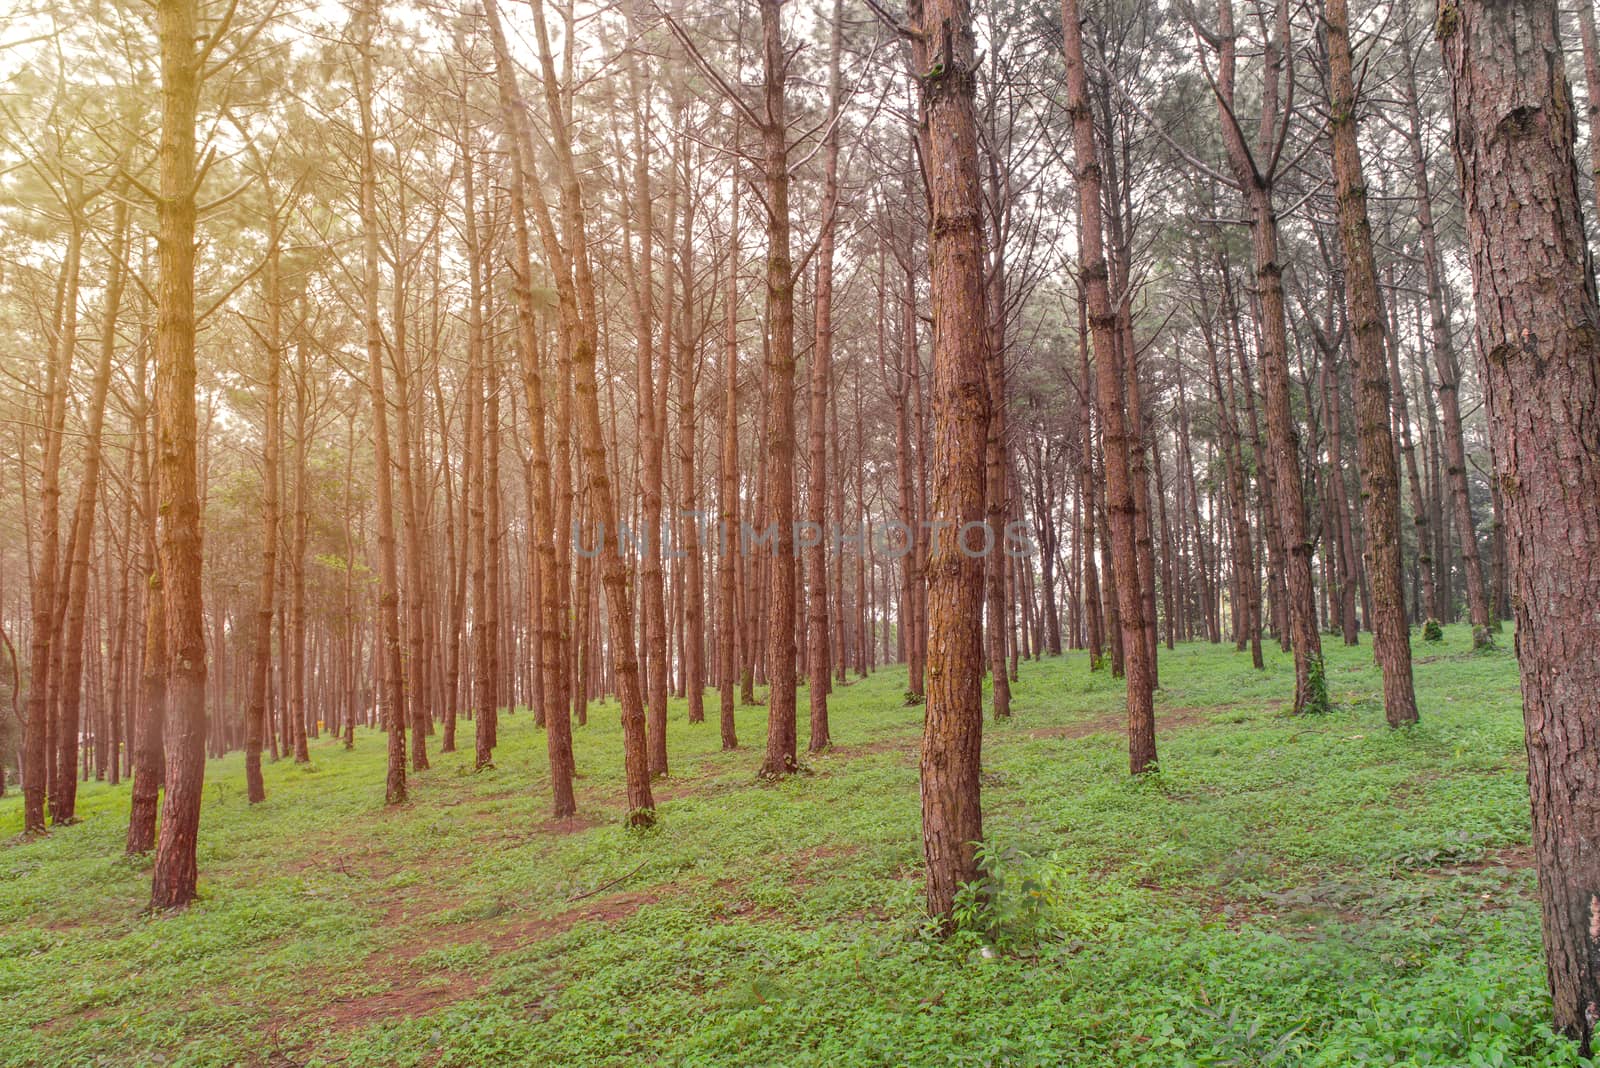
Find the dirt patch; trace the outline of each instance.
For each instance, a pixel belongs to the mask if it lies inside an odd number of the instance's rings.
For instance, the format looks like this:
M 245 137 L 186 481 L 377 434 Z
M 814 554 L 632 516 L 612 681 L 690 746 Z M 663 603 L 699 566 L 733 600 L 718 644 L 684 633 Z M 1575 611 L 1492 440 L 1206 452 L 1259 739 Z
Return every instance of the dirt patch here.
M 468 976 L 455 975 L 448 987 L 419 990 L 413 981 L 419 973 L 413 972 L 403 976 L 395 975 L 390 989 L 380 993 L 347 999 L 335 999 L 328 1007 L 325 1018 L 333 1031 L 356 1030 L 385 1019 L 394 1018 L 407 1019 L 423 1015 L 471 996 L 479 987 L 478 981 Z
M 556 937 L 581 923 L 617 923 L 629 918 L 642 908 L 661 900 L 664 890 L 626 892 L 609 895 L 549 917 L 465 922 L 441 927 L 419 927 L 408 943 L 372 952 L 363 963 L 362 973 L 387 984 L 387 990 L 333 1000 L 323 1015 L 332 1031 L 357 1030 L 387 1018 L 410 1018 L 428 1013 L 475 995 L 483 984 L 477 977 L 457 972 L 442 973 L 418 963 L 418 959 L 429 952 L 481 941 L 496 956 Z M 437 984 L 441 973 L 449 975 L 448 985 Z
M 1117 715 L 1103 717 L 1050 727 L 1028 729 L 1027 736 L 1037 739 L 1079 739 L 1102 733 L 1121 733 L 1126 730 L 1126 719 Z M 1156 710 L 1155 721 L 1158 735 L 1177 729 L 1186 729 L 1211 723 L 1217 708 L 1178 707 Z
M 1516 845 L 1489 851 L 1478 860 L 1455 862 L 1424 870 L 1426 874 L 1436 876 L 1452 876 L 1464 874 L 1478 874 L 1494 868 L 1502 868 L 1514 871 L 1531 870 L 1536 867 L 1536 857 L 1531 845 Z
M 515 845 L 553 836 L 557 837 L 580 833 L 605 825 L 606 821 L 597 817 L 580 814 L 559 819 L 549 819 L 534 825 L 526 832 L 514 832 L 498 831 L 472 837 L 475 843 L 490 845 Z
M 870 742 L 845 745 L 833 745 L 826 752 L 826 756 L 847 759 L 851 759 L 891 752 L 903 752 L 914 758 L 918 753 L 920 738 L 914 734 L 882 738 Z

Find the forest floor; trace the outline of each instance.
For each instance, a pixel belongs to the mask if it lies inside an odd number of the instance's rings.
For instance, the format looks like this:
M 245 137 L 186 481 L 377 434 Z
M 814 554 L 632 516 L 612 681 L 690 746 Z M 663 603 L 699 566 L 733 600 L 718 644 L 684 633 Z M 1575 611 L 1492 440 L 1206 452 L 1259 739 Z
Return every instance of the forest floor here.
M 754 779 L 765 729 L 762 707 L 739 710 L 740 751 L 722 753 L 715 721 L 690 726 L 676 701 L 669 733 L 674 775 L 658 785 L 659 827 L 625 830 L 616 704 L 595 707 L 576 736 L 581 816 L 551 823 L 543 738 L 526 712 L 502 717 L 495 769 L 473 774 L 471 749 L 443 756 L 430 738 L 433 769 L 413 777 L 410 805 L 384 808 L 382 740 L 363 732 L 350 753 L 329 738 L 313 743 L 310 765 L 271 764 L 264 805 L 246 805 L 241 755 L 208 766 L 200 854 L 202 900 L 180 915 L 145 916 L 150 860 L 122 858 L 128 788 L 89 784 L 80 795 L 81 823 L 23 843 L 19 797 L 0 799 L 0 1064 L 9 1065 L 1040 1065 L 1577 1065 L 1574 1048 L 1550 1036 L 1532 868 L 1516 662 L 1507 650 L 1474 656 L 1466 627 L 1450 627 L 1441 646 L 1415 641 L 1421 725 L 1398 733 L 1385 727 L 1369 646 L 1327 645 L 1335 713 L 1316 719 L 1285 715 L 1293 665 L 1273 647 L 1264 673 L 1231 648 L 1192 644 L 1162 654 L 1157 714 L 1161 770 L 1136 782 L 1128 777 L 1119 684 L 1075 654 L 1023 665 L 1011 720 L 984 731 L 984 805 L 991 906 L 964 908 L 965 933 L 941 943 L 923 928 L 917 761 L 921 708 L 903 705 L 904 671 L 890 669 L 834 692 L 832 749 L 777 787 Z

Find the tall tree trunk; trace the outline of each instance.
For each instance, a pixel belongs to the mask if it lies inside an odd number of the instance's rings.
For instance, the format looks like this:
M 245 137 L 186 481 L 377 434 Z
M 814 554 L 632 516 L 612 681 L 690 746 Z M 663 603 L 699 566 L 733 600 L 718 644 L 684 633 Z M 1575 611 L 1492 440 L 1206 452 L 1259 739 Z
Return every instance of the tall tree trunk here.
M 101 345 L 89 400 L 85 461 L 74 513 L 74 550 L 64 576 L 67 592 L 59 708 L 57 790 L 51 801 L 51 819 L 59 825 L 76 822 L 75 809 L 80 727 L 80 705 L 83 688 L 85 617 L 89 580 L 89 560 L 97 512 L 105 406 L 111 378 L 123 281 L 123 255 L 128 211 L 125 199 L 116 201 L 103 304 Z
M 788 775 L 797 770 L 796 687 L 796 576 L 794 484 L 794 271 L 790 251 L 789 178 L 785 108 L 786 57 L 781 30 L 781 0 L 760 0 L 764 74 L 762 142 L 768 231 L 767 288 L 771 381 L 767 443 L 769 523 L 774 530 L 767 614 L 768 729 L 767 750 L 760 774 L 771 779 Z
M 720 484 L 721 510 L 717 547 L 720 591 L 719 646 L 719 717 L 722 747 L 726 750 L 738 747 L 735 717 L 735 685 L 738 672 L 737 643 L 740 630 L 737 597 L 738 569 L 741 557 L 734 550 L 740 535 L 738 448 L 739 355 L 738 350 L 739 189 L 737 174 L 730 177 L 729 269 L 725 299 L 724 348 L 723 359 L 724 381 Z M 739 139 L 736 127 L 734 142 L 737 149 Z
M 575 814 L 574 765 L 569 714 L 565 699 L 561 638 L 566 606 L 561 599 L 549 452 L 546 437 L 543 383 L 532 282 L 532 245 L 527 223 L 527 184 L 533 180 L 534 145 L 495 4 L 490 0 L 485 10 L 494 46 L 501 108 L 513 141 L 510 207 L 515 238 L 514 280 L 530 438 L 533 491 L 532 525 L 538 564 L 539 596 L 534 599 L 534 622 L 539 628 L 543 706 L 553 797 L 553 817 L 560 819 Z
M 201 576 L 203 560 L 198 482 L 194 282 L 196 192 L 195 125 L 202 72 L 196 0 L 160 0 L 156 9 L 161 56 L 162 106 L 159 170 L 160 178 L 156 352 L 157 454 L 160 529 L 159 552 L 167 634 L 169 723 L 165 793 L 152 878 L 152 909 L 182 908 L 195 898 L 197 876 L 196 849 L 206 758 L 206 696 L 207 662 Z
M 1102 185 L 1095 126 L 1083 49 L 1078 0 L 1062 0 L 1062 15 L 1068 110 L 1073 126 L 1083 287 L 1096 368 L 1096 386 L 1105 468 L 1105 493 L 1116 577 L 1116 597 L 1121 629 L 1127 705 L 1130 772 L 1140 774 L 1154 766 L 1156 759 L 1150 645 L 1146 637 L 1145 598 L 1138 579 L 1135 499 L 1130 456 L 1131 451 L 1117 339 L 1118 317 L 1111 298 L 1104 240 Z
M 982 838 L 979 771 L 982 729 L 984 558 L 967 543 L 972 528 L 985 529 L 986 442 L 990 415 L 986 363 L 986 318 L 983 285 L 984 264 L 975 108 L 975 41 L 966 0 L 925 0 L 911 4 L 911 15 L 922 35 L 912 44 L 915 71 L 939 71 L 922 82 L 923 138 L 929 181 L 931 299 L 933 312 L 933 419 L 932 516 L 945 521 L 933 538 L 928 557 L 928 683 L 921 760 L 923 830 L 929 913 L 948 925 L 959 889 L 978 876 L 974 847 Z
M 288 643 L 283 653 L 287 666 L 287 692 L 283 695 L 295 764 L 309 764 L 308 738 L 307 667 L 306 557 L 309 532 L 308 494 L 310 477 L 307 461 L 309 430 L 309 392 L 312 387 L 305 366 L 305 341 L 303 337 L 296 340 L 296 362 L 294 372 L 294 429 L 295 441 L 293 457 L 294 481 L 290 543 L 288 561 L 289 604 L 288 617 Z
M 129 825 L 125 852 L 130 855 L 144 854 L 154 848 L 160 792 L 165 780 L 165 724 L 167 704 L 167 668 L 165 611 L 158 549 L 156 469 L 151 447 L 158 415 L 148 390 L 148 363 L 142 346 L 136 366 L 135 390 L 140 402 L 136 465 L 140 473 L 144 587 L 144 646 L 141 659 L 140 706 L 131 741 L 132 757 Z
M 393 504 L 393 461 L 389 435 L 383 351 L 384 343 L 379 315 L 380 260 L 376 192 L 376 153 L 372 103 L 374 95 L 372 41 L 379 9 L 370 2 L 357 12 L 358 86 L 361 143 L 360 218 L 363 235 L 362 313 L 367 361 L 369 399 L 371 403 L 379 557 L 378 601 L 388 762 L 385 800 L 392 805 L 406 802 L 406 692 L 399 621 L 399 588 Z
M 822 752 L 829 747 L 828 697 L 831 685 L 831 637 L 829 627 L 828 569 L 828 540 L 827 420 L 832 373 L 834 260 L 835 233 L 839 200 L 838 163 L 839 150 L 838 121 L 841 91 L 843 0 L 834 0 L 829 65 L 828 127 L 823 147 L 824 167 L 822 225 L 816 257 L 815 330 L 810 379 L 807 518 L 813 542 L 808 551 L 809 592 L 807 677 L 810 720 L 809 752 Z
M 1431 605 L 1434 599 L 1434 579 L 1428 529 L 1427 510 L 1412 437 L 1405 381 L 1401 374 L 1399 359 L 1401 346 L 1396 309 L 1391 305 L 1391 336 L 1389 346 L 1389 362 L 1390 384 L 1395 406 L 1394 416 L 1398 431 L 1401 456 L 1406 470 L 1417 548 L 1417 574 L 1426 604 Z M 1417 339 L 1421 341 L 1420 312 L 1417 327 Z M 1419 616 L 1424 615 L 1419 602 Z
M 1264 172 L 1252 156 L 1233 113 L 1236 38 L 1231 0 L 1220 0 L 1218 37 L 1221 42 L 1219 107 L 1229 159 L 1249 210 L 1261 333 L 1260 358 L 1267 429 L 1267 452 L 1272 471 L 1272 489 L 1284 545 L 1283 569 L 1296 672 L 1295 712 L 1323 711 L 1327 704 L 1310 561 L 1312 546 L 1307 533 L 1297 437 L 1290 395 L 1288 346 L 1278 228 L 1270 168 Z M 1262 147 L 1271 150 L 1279 118 L 1279 83 L 1289 42 L 1287 0 L 1278 0 L 1272 41 L 1263 60 L 1267 85 L 1261 113 Z
M 1078 417 L 1081 434 L 1079 445 L 1079 498 L 1081 510 L 1080 534 L 1086 623 L 1086 637 L 1091 671 L 1101 668 L 1105 641 L 1104 607 L 1101 596 L 1101 583 L 1095 556 L 1098 521 L 1096 502 L 1098 495 L 1094 464 L 1095 444 L 1093 425 L 1093 385 L 1091 381 L 1090 341 L 1086 295 L 1080 282 L 1078 297 L 1079 403 Z
M 50 669 L 58 657 L 56 604 L 60 591 L 60 476 L 67 404 L 76 338 L 76 312 L 82 244 L 82 231 L 74 205 L 60 281 L 47 370 L 43 461 L 38 502 L 39 552 L 31 594 L 32 623 L 28 698 L 26 704 L 22 761 L 25 834 L 41 834 L 46 832 L 46 801 L 54 768 L 53 709 Z
M 1418 713 L 1413 689 L 1409 629 L 1406 617 L 1400 529 L 1399 475 L 1391 421 L 1389 374 L 1383 314 L 1374 257 L 1356 120 L 1356 96 L 1347 0 L 1325 0 L 1325 14 L 1331 90 L 1333 165 L 1341 236 L 1345 259 L 1346 297 L 1356 369 L 1357 438 L 1367 549 L 1367 571 L 1372 588 L 1372 623 L 1375 656 L 1382 673 L 1386 717 L 1392 728 L 1417 722 Z
M 1437 389 L 1444 441 L 1448 493 L 1461 546 L 1470 618 L 1475 628 L 1488 628 L 1493 615 L 1484 581 L 1466 474 L 1466 457 L 1459 397 L 1460 371 L 1445 292 L 1446 282 L 1434 224 L 1426 158 L 1422 137 L 1414 66 L 1408 63 L 1403 84 L 1408 113 L 1407 137 L 1412 155 L 1418 225 L 1420 229 L 1432 327 L 1434 367 L 1438 376 Z M 1587 12 L 1587 31 L 1592 38 L 1592 0 L 1579 0 L 1580 21 Z M 1600 79 L 1590 73 L 1591 98 Z M 1592 70 L 1591 50 L 1586 46 L 1586 69 Z
M 539 182 L 527 186 L 546 257 L 556 276 L 561 326 L 570 347 L 579 432 L 588 492 L 603 536 L 600 561 L 611 640 L 613 668 L 621 710 L 629 826 L 647 826 L 655 822 L 648 757 L 643 696 L 641 691 L 627 568 L 618 543 L 617 509 L 611 486 L 604 433 L 600 417 L 596 363 L 599 317 L 593 277 L 588 257 L 584 203 L 542 5 L 532 7 L 545 93 L 547 114 L 558 173 L 565 243 L 558 234 Z
M 264 341 L 266 369 L 265 382 L 261 520 L 262 532 L 262 566 L 258 589 L 255 628 L 246 711 L 246 748 L 245 759 L 248 803 L 254 804 L 266 800 L 261 768 L 261 753 L 264 741 L 269 669 L 272 657 L 272 632 L 276 592 L 279 503 L 278 494 L 279 476 L 282 341 L 281 255 L 276 233 L 268 252 L 263 292 L 266 320 Z
M 1593 414 L 1600 406 L 1600 305 L 1585 236 L 1576 171 L 1573 104 L 1566 81 L 1555 0 L 1446 0 L 1438 24 L 1450 84 L 1455 154 L 1463 187 L 1480 351 L 1484 358 L 1497 473 L 1505 504 L 1524 704 L 1535 851 L 1555 1027 L 1580 1040 L 1586 1056 L 1600 1011 L 1600 831 L 1593 785 L 1600 780 L 1600 751 L 1587 741 L 1600 682 L 1600 616 L 1600 444 L 1594 433 Z
M 704 516 L 700 513 L 699 480 L 696 460 L 697 396 L 701 367 L 698 333 L 694 325 L 693 227 L 697 212 L 693 193 L 686 197 L 678 255 L 679 287 L 681 294 L 680 320 L 675 343 L 675 368 L 679 402 L 678 451 L 680 517 L 683 543 L 677 556 L 682 565 L 680 608 L 682 619 L 682 689 L 686 700 L 689 723 L 704 722 L 705 656 L 705 621 L 703 561 L 700 537 Z M 691 169 L 687 137 L 682 148 L 684 189 L 690 190 Z
M 408 281 L 412 252 L 406 246 L 406 182 L 403 175 L 397 184 L 394 234 L 390 256 L 392 264 L 390 354 L 395 383 L 395 435 L 399 442 L 395 454 L 400 493 L 401 531 L 404 557 L 405 641 L 405 716 L 411 728 L 411 768 L 416 772 L 429 768 L 426 738 L 431 721 L 425 679 L 424 574 L 420 493 L 417 485 L 421 478 L 420 465 L 413 460 L 413 399 L 415 395 L 408 338 Z M 303 364 L 303 346 L 299 354 Z

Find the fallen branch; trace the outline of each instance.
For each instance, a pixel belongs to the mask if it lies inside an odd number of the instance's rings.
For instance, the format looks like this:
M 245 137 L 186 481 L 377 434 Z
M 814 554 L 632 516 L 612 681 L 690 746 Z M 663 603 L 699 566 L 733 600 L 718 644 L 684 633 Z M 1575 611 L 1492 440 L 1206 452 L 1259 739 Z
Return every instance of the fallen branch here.
M 567 901 L 579 901 L 594 896 L 623 882 L 639 872 L 644 867 L 646 862 L 641 862 L 636 868 L 629 872 L 582 894 L 569 895 Z

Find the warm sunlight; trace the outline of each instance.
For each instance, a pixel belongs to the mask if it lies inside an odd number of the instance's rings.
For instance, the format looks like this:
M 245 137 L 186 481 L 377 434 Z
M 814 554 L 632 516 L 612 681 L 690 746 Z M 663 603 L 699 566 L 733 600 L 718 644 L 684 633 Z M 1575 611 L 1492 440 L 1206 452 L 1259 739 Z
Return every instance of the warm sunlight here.
M 1258 0 L 620 0 L 19 0 L 0 16 L 0 989 L 0 1065 L 1323 1065 L 1585 1065 L 1600 1014 L 1600 317 L 1586 216 L 1600 217 L 1600 55 L 1591 0 Z

